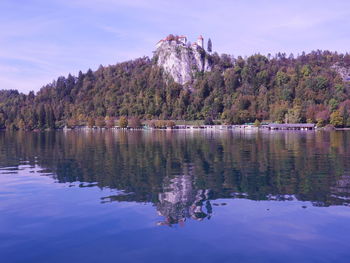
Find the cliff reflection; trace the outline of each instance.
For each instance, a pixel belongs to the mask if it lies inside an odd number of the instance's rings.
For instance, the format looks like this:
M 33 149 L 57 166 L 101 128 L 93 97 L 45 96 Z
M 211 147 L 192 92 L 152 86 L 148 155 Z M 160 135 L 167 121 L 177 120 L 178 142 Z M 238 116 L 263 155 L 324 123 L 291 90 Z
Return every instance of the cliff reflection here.
M 0 132 L 0 167 L 17 167 L 22 164 L 37 165 L 51 174 L 59 183 L 82 182 L 81 187 L 90 186 L 106 187 L 123 191 L 118 195 L 104 197 L 101 202 L 123 201 L 144 202 L 152 202 L 163 219 L 159 224 L 166 225 L 185 222 L 187 218 L 198 220 L 210 219 L 212 214 L 212 201 L 221 198 L 247 198 L 255 200 L 296 200 L 309 201 L 315 206 L 350 205 L 350 132 L 272 132 L 268 133 L 210 132 L 180 132 L 158 131 L 154 132 L 136 131 L 131 132 L 117 131 L 71 131 L 69 132 L 23 133 Z
M 193 168 L 190 164 L 189 166 L 185 166 L 184 173 L 172 179 L 167 178 L 164 181 L 164 192 L 158 194 L 158 202 L 156 202 L 157 211 L 159 215 L 165 217 L 164 221 L 157 223 L 160 225 L 171 225 L 175 223 L 184 223 L 188 217 L 199 221 L 205 218 L 211 219 L 212 207 L 209 199 L 210 189 L 196 189 L 193 183 Z

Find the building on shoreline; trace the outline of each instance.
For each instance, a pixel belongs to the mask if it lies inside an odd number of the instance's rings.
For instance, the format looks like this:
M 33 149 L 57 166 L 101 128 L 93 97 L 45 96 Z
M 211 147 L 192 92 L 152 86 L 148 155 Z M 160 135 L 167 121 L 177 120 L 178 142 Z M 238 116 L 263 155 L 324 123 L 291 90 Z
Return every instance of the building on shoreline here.
M 286 124 L 281 124 L 271 123 L 265 126 L 264 127 L 270 130 L 314 130 L 316 127 L 316 125 L 311 123 L 304 123 Z

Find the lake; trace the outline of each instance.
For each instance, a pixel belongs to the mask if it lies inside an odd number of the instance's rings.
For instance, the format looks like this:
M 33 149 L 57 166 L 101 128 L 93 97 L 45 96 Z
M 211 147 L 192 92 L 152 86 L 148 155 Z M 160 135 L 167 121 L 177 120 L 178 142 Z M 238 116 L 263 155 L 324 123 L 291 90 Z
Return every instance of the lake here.
M 195 131 L 57 131 L 53 132 L 0 132 L 0 261 L 4 263 L 23 262 L 259 262 L 350 262 L 350 131 L 321 132 L 317 131 L 281 132 Z

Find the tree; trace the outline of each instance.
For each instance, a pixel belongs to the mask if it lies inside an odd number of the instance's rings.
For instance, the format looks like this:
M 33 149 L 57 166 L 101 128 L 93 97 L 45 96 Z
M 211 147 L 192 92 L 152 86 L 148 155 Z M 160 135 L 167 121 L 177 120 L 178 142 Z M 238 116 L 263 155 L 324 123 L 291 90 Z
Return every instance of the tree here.
M 169 128 L 174 128 L 176 125 L 174 121 L 170 120 L 166 122 L 168 123 L 165 125 Z
M 335 127 L 343 127 L 344 123 L 344 120 L 339 111 L 337 111 L 333 112 L 330 116 L 330 124 L 331 124 Z
M 75 128 L 77 125 L 78 124 L 76 119 L 74 118 L 72 118 L 68 120 L 67 123 L 66 122 L 68 128 Z
M 95 122 L 94 118 L 90 117 L 88 119 L 88 126 L 89 128 L 93 128 L 95 126 Z
M 330 114 L 328 110 L 327 109 L 317 113 L 316 116 L 317 125 L 318 127 L 322 127 L 326 125 L 329 120 L 330 116 Z
M 204 125 L 213 125 L 214 124 L 213 119 L 209 116 L 208 115 L 204 121 Z
M 115 126 L 115 121 L 114 117 L 109 117 L 108 115 L 105 119 L 107 128 L 111 128 Z
M 27 129 L 32 130 L 36 127 L 35 126 L 34 123 L 32 119 L 30 119 L 27 126 Z
M 106 126 L 106 123 L 104 118 L 100 116 L 100 118 L 99 116 L 96 120 L 96 126 L 100 128 L 102 128 Z
M 299 105 L 295 105 L 293 108 L 289 109 L 285 116 L 285 123 L 300 123 L 301 119 L 301 114 L 302 110 L 300 106 Z
M 344 120 L 344 126 L 346 127 L 350 127 L 350 100 L 348 99 L 341 103 L 341 104 L 339 108 L 340 113 Z
M 43 104 L 41 104 L 39 108 L 38 115 L 38 125 L 39 129 L 44 129 L 45 127 L 46 121 L 45 123 L 46 119 L 46 115 L 45 108 Z
M 50 129 L 56 128 L 55 127 L 55 118 L 52 108 L 49 106 L 45 112 L 45 117 L 46 127 Z
M 1 112 L 0 114 L 0 129 L 6 128 L 5 127 L 5 122 L 6 120 L 3 114 Z
M 26 127 L 25 123 L 23 119 L 20 119 L 18 123 L 18 128 L 21 130 L 25 130 L 26 128 Z
M 210 54 L 212 51 L 212 42 L 210 38 L 208 40 L 207 46 L 207 50 Z
M 336 99 L 332 98 L 333 99 L 330 99 L 328 104 L 329 104 L 331 111 L 335 111 L 337 108 L 339 104 Z
M 285 116 L 288 111 L 288 103 L 284 101 L 280 101 L 279 103 L 276 103 L 270 106 L 270 117 L 273 121 L 281 123 L 285 120 Z
M 128 126 L 128 120 L 126 116 L 121 116 L 119 120 L 119 126 L 122 128 L 127 128 Z
M 129 124 L 130 127 L 136 129 L 136 128 L 140 128 L 142 125 L 141 120 L 137 117 L 135 116 L 131 118 Z
M 239 57 L 235 58 L 229 55 L 213 53 L 205 57 L 212 68 L 211 72 L 195 72 L 193 84 L 190 89 L 186 86 L 175 83 L 154 60 L 145 57 L 105 67 L 99 67 L 97 71 L 79 72 L 78 76 L 61 77 L 45 86 L 35 94 L 31 91 L 28 95 L 12 90 L 0 90 L 0 129 L 12 126 L 18 128 L 20 118 L 24 120 L 27 128 L 34 129 L 52 128 L 56 125 L 60 127 L 74 116 L 81 124 L 87 121 L 87 116 L 138 116 L 150 120 L 168 119 L 179 120 L 204 120 L 208 116 L 216 120 L 231 123 L 251 122 L 257 119 L 281 122 L 303 122 L 307 121 L 324 125 L 329 124 L 329 114 L 316 118 L 317 113 L 339 111 L 344 120 L 344 125 L 349 126 L 350 120 L 350 85 L 334 72 L 330 65 L 350 65 L 350 55 L 344 55 L 326 51 L 317 51 L 297 56 L 287 56 L 281 53 L 272 58 L 256 54 L 246 58 Z M 113 123 L 106 119 L 108 128 Z M 168 39 L 176 39 L 175 35 Z M 206 48 L 210 51 L 210 43 Z M 193 70 L 199 70 L 194 65 Z
M 257 118 L 254 123 L 255 128 L 256 127 L 260 127 L 261 124 L 259 120 Z
M 157 120 L 155 126 L 157 128 L 165 128 L 167 124 L 167 122 L 163 120 Z

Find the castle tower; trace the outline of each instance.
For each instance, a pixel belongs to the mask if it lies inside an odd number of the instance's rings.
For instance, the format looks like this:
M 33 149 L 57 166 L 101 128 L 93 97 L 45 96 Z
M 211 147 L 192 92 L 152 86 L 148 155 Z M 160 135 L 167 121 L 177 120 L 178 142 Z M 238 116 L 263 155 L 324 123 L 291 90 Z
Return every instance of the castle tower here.
M 202 36 L 203 35 L 200 35 L 197 40 L 197 45 L 202 48 L 204 47 L 204 43 L 203 45 L 204 40 Z
M 182 44 L 186 45 L 187 41 L 187 37 L 183 35 L 182 35 L 178 37 L 178 39 Z

